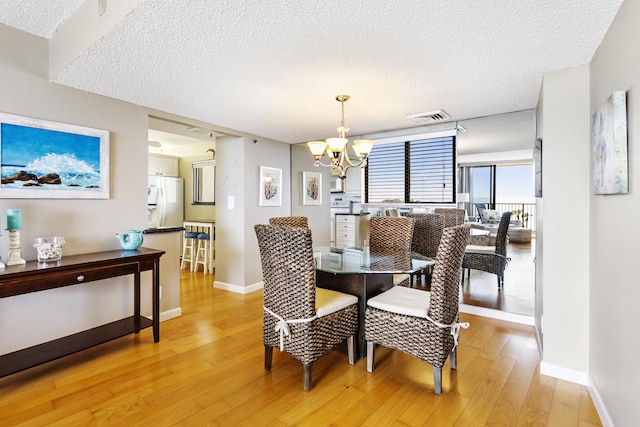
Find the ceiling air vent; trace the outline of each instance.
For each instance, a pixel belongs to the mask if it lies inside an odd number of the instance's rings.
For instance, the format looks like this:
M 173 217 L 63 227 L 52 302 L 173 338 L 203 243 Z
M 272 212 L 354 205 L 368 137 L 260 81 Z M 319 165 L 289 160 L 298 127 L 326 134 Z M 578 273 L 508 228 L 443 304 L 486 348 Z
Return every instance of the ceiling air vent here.
M 441 110 L 436 110 L 432 111 L 406 115 L 407 118 L 411 120 L 420 125 L 425 124 L 443 121 L 449 119 L 450 117 L 445 111 Z

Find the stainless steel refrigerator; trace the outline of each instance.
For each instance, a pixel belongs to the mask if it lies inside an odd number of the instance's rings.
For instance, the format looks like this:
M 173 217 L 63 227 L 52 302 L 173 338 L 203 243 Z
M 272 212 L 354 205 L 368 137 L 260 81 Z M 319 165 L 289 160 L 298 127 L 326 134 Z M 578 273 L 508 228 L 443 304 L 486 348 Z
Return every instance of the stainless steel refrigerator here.
M 154 176 L 148 176 L 148 227 L 182 226 L 184 218 L 184 180 L 181 178 Z

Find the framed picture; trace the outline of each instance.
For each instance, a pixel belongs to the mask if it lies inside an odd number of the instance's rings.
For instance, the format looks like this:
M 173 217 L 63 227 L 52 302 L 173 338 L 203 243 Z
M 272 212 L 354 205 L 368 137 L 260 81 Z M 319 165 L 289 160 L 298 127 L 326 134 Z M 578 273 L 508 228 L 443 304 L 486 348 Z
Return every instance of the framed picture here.
M 302 172 L 302 205 L 322 205 L 322 174 L 315 172 Z
M 0 197 L 5 198 L 93 199 L 109 199 L 109 131 L 0 113 Z
M 534 166 L 535 190 L 535 197 L 542 197 L 542 139 L 538 138 L 534 141 L 533 160 Z
M 626 104 L 626 91 L 616 91 L 608 99 L 593 115 L 592 125 L 593 147 L 593 173 L 594 195 L 628 193 L 627 119 Z
M 282 169 L 274 168 L 264 166 L 260 166 L 260 180 L 259 184 L 260 188 L 259 193 L 259 206 L 282 206 Z

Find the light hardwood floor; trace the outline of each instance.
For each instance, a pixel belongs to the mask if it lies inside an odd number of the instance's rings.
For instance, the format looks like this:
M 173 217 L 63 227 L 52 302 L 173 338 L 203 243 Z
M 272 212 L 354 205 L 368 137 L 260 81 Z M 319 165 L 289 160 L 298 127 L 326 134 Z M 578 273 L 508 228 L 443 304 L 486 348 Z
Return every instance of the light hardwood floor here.
M 535 267 L 534 260 L 535 256 L 534 243 L 514 243 L 508 242 L 507 255 L 510 259 L 505 272 L 504 288 L 498 291 L 496 275 L 472 269 L 470 280 L 465 277 L 461 295 L 460 302 L 464 304 L 498 310 L 522 315 L 535 316 Z
M 161 323 L 161 342 L 153 344 L 151 329 L 0 379 L 0 426 L 29 425 L 216 426 L 330 426 L 386 425 L 429 426 L 596 426 L 601 424 L 586 387 L 539 375 L 539 359 L 533 327 L 464 314 L 460 318 L 471 323 L 470 328 L 461 332 L 457 371 L 443 368 L 443 395 L 433 395 L 433 375 L 429 365 L 396 351 L 379 347 L 374 373 L 367 373 L 365 359 L 349 366 L 346 355 L 336 350 L 328 352 L 313 367 L 314 388 L 308 394 L 302 390 L 302 364 L 275 350 L 272 372 L 264 372 L 262 338 L 262 291 L 241 295 L 212 288 L 213 275 L 183 272 L 181 287 L 183 316 Z

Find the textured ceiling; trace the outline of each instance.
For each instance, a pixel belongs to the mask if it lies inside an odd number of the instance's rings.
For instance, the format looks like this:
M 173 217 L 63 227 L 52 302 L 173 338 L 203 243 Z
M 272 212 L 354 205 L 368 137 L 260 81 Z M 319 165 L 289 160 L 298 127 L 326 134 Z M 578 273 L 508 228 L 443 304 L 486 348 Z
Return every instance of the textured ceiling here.
M 345 121 L 352 135 L 417 126 L 404 115 L 443 108 L 456 121 L 536 108 L 543 72 L 589 63 L 623 0 L 510 0 L 445 2 L 438 0 L 335 0 L 313 1 L 279 0 L 239 0 L 231 2 L 199 0 L 144 0 L 51 80 L 62 84 L 225 127 L 289 143 L 295 143 L 335 136 L 340 120 L 340 106 L 334 96 L 345 93 L 352 97 L 345 105 Z M 74 7 L 82 2 L 26 0 L 0 3 L 0 22 L 50 39 Z M 113 0 L 107 0 L 107 14 Z

